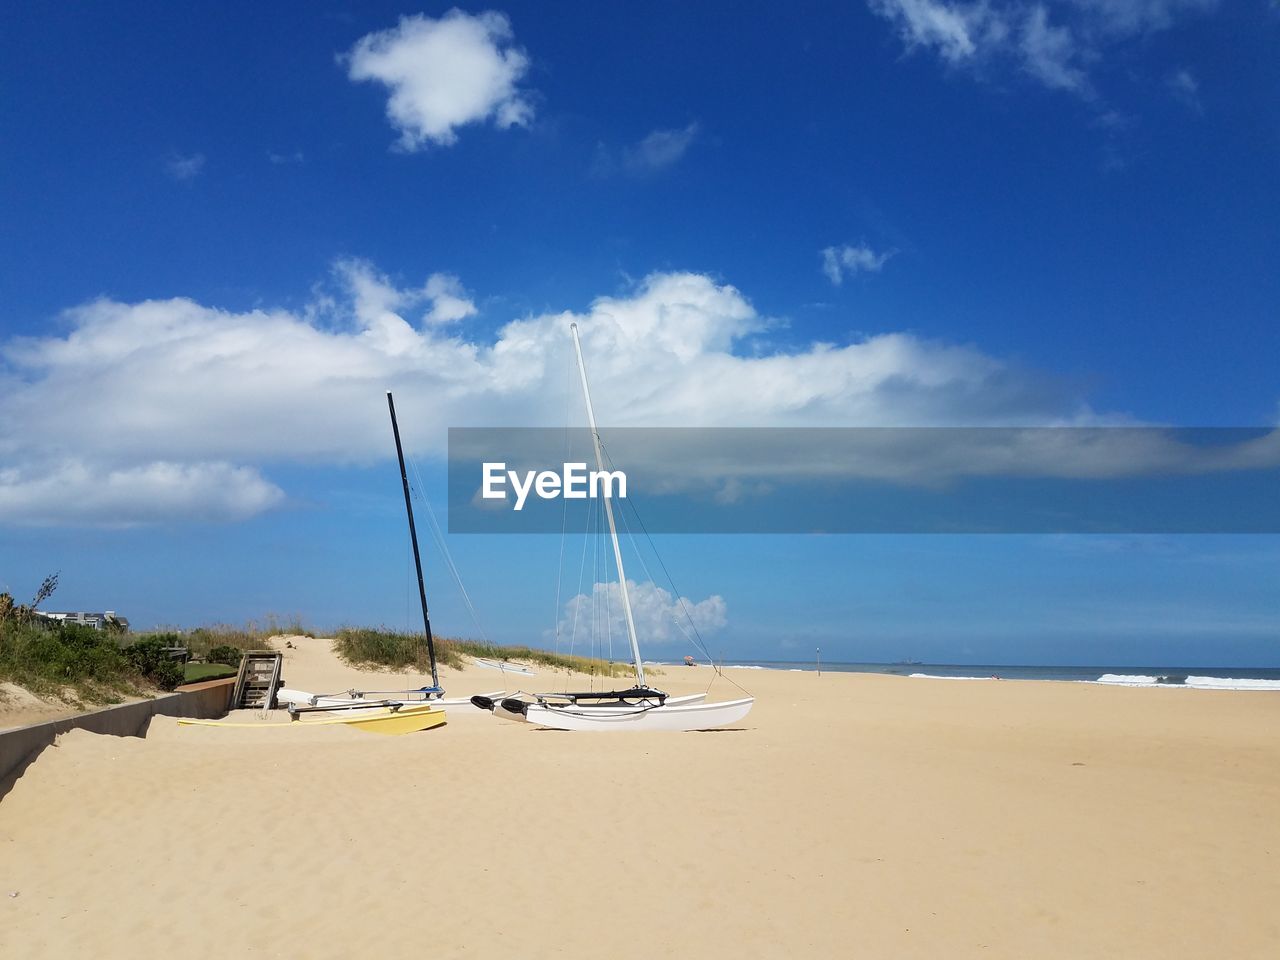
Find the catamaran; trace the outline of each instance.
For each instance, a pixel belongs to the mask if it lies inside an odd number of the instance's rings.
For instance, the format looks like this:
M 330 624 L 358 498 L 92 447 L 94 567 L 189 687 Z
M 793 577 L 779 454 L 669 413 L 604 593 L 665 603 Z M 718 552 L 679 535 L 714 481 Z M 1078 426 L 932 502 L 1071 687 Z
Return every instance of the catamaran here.
M 661 730 L 686 731 L 712 728 L 739 722 L 748 714 L 755 700 L 751 697 L 722 702 L 704 703 L 705 694 L 674 698 L 648 685 L 641 656 L 610 493 L 607 487 L 603 492 L 603 506 L 607 518 L 628 637 L 634 664 L 635 684 L 623 690 L 568 693 L 530 694 L 532 701 L 516 697 L 501 699 L 483 696 L 471 698 L 477 707 L 490 710 L 497 716 L 561 730 Z M 571 330 L 598 470 L 603 474 L 605 467 L 577 325 L 572 323 Z

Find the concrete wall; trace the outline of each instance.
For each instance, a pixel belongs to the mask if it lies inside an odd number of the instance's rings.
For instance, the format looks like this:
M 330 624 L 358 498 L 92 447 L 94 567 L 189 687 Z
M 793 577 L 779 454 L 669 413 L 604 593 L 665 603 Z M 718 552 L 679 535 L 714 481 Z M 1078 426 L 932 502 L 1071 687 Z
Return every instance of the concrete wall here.
M 227 713 L 235 682 L 234 677 L 178 687 L 173 693 L 163 694 L 153 699 L 118 705 L 65 718 L 0 732 L 0 799 L 5 796 L 25 770 L 58 735 L 74 729 L 84 729 L 97 734 L 120 736 L 144 736 L 153 715 L 201 718 L 217 718 Z
M 173 713 L 166 710 L 158 710 L 154 712 L 164 715 L 204 719 L 217 718 L 227 714 L 236 681 L 234 677 L 225 678 L 184 685 L 176 688 L 175 693 L 179 698 L 178 706 L 179 712 Z

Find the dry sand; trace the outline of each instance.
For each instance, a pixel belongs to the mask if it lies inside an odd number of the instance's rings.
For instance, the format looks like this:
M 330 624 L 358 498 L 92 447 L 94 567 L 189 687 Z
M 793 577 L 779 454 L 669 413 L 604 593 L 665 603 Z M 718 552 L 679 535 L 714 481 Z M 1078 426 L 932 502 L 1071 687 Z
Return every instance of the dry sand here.
M 440 957 L 603 955 L 613 957 L 1280 957 L 1280 694 L 1120 687 L 1038 682 L 951 682 L 879 676 L 729 670 L 760 699 L 740 730 L 686 734 L 584 734 L 541 731 L 480 715 L 407 737 L 377 737 L 342 728 L 246 730 L 183 727 L 157 717 L 146 740 L 69 733 L 32 765 L 0 805 L 0 957 L 256 956 L 322 958 L 361 954 Z M 323 641 L 300 641 L 285 666 L 288 685 L 325 693 L 374 682 L 334 662 Z M 675 694 L 705 688 L 711 671 L 670 666 L 655 682 Z M 444 677 L 451 695 L 498 688 L 495 672 L 473 669 Z M 563 687 L 564 677 L 519 680 L 532 690 Z M 728 699 L 737 691 L 720 679 L 711 699 Z
M 82 711 L 65 703 L 40 698 L 24 688 L 10 682 L 0 682 L 0 730 L 23 726 L 76 715 Z

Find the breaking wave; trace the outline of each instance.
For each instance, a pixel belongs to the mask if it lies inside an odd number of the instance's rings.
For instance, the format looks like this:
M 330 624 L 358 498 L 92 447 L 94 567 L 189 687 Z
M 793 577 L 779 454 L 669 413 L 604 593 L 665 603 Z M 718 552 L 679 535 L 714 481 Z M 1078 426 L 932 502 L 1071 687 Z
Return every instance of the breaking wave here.
M 922 678 L 946 680 L 982 680 L 999 679 L 992 676 L 959 676 L 943 675 L 923 673 L 913 673 L 908 677 L 917 678 Z
M 1179 687 L 1199 689 L 1250 690 L 1263 690 L 1280 691 L 1280 679 L 1227 678 L 1192 675 L 1169 675 L 1161 676 L 1105 674 L 1091 682 L 1106 684 L 1128 686 L 1146 686 Z

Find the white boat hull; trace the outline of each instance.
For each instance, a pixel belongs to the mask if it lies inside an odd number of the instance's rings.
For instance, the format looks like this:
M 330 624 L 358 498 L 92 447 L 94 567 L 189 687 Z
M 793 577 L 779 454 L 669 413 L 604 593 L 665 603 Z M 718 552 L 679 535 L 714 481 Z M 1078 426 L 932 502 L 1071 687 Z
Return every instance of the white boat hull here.
M 521 723 L 527 722 L 522 712 L 518 712 L 506 709 L 503 705 L 502 701 L 495 699 L 492 713 L 494 717 L 504 720 Z
M 521 723 L 528 722 L 525 713 L 507 710 L 499 699 L 494 698 L 493 715 L 498 718 Z M 640 708 L 635 706 L 595 705 L 578 705 L 575 709 L 584 711 L 603 712 L 609 711 L 630 713 Z M 665 703 L 669 706 L 674 706 L 700 703 L 705 700 L 706 693 L 695 694 L 668 698 Z
M 458 698 L 447 698 L 431 702 L 433 706 L 438 706 L 451 711 L 451 717 L 466 716 L 480 716 L 483 712 L 472 703 L 470 697 L 462 697 Z M 485 695 L 491 697 L 500 698 L 505 696 L 505 691 L 497 691 Z
M 561 730 L 636 731 L 688 731 L 709 729 L 739 722 L 746 717 L 754 703 L 754 697 L 722 702 L 673 703 L 670 699 L 663 706 L 605 707 L 588 707 L 539 703 L 530 705 L 525 712 L 525 720 L 531 724 Z

